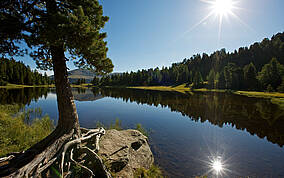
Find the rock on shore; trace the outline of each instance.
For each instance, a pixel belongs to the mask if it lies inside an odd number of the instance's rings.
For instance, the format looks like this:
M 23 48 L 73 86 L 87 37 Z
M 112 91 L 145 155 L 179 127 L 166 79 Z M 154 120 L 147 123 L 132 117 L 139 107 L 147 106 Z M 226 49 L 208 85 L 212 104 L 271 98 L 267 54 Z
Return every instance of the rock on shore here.
M 140 132 L 136 130 L 126 130 L 118 131 L 114 129 L 110 130 L 107 130 L 105 135 L 101 137 L 100 144 L 100 149 L 99 153 L 104 159 L 106 164 L 115 175 L 115 177 L 134 177 L 134 173 L 138 168 L 142 168 L 149 169 L 154 162 L 154 158 L 149 146 L 147 137 Z

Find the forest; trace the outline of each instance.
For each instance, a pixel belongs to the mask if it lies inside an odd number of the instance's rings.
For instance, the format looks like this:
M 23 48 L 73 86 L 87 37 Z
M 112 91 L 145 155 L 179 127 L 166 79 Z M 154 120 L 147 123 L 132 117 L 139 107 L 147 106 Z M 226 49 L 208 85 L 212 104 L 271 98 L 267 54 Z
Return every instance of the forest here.
M 43 75 L 36 70 L 31 70 L 30 67 L 25 65 L 24 63 L 15 61 L 14 59 L 10 60 L 5 58 L 1 58 L 0 61 L 0 86 L 4 86 L 8 84 L 9 83 L 13 84 L 28 85 L 44 85 L 51 84 L 52 80 L 48 77 L 46 73 Z
M 94 85 L 109 86 L 167 86 L 183 84 L 185 83 L 192 88 L 225 89 L 238 90 L 263 91 L 273 91 L 284 92 L 284 32 L 275 35 L 270 39 L 266 38 L 259 42 L 254 43 L 249 47 L 242 47 L 230 53 L 223 49 L 217 51 L 209 55 L 205 53 L 194 55 L 189 59 L 185 59 L 179 63 L 174 63 L 169 67 L 165 67 L 145 70 L 145 69 L 134 72 L 127 72 L 120 74 L 112 75 L 108 75 L 101 78 L 96 77 L 92 80 Z

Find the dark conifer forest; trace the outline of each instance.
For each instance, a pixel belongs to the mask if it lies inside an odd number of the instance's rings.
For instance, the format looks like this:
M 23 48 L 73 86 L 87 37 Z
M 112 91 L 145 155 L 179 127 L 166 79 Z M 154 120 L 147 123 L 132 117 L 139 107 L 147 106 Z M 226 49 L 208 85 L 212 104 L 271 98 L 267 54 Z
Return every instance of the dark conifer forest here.
M 0 86 L 3 85 L 7 85 L 7 83 L 15 84 L 28 85 L 44 85 L 51 84 L 52 80 L 48 77 L 46 73 L 43 75 L 36 70 L 31 70 L 29 66 L 27 66 L 21 62 L 18 62 L 12 59 L 12 60 L 4 58 L 0 58 Z
M 139 70 L 136 72 L 127 72 L 120 74 L 103 76 L 99 81 L 97 77 L 93 80 L 95 85 L 110 86 L 156 86 L 160 85 L 164 86 L 179 85 L 184 83 L 193 88 L 225 89 L 238 90 L 263 91 L 275 91 L 284 92 L 284 32 L 275 35 L 270 39 L 266 38 L 259 42 L 254 43 L 249 47 L 242 47 L 230 53 L 223 49 L 217 51 L 209 55 L 205 53 L 194 55 L 190 58 L 178 63 L 174 63 L 169 67 L 158 68 L 145 70 Z

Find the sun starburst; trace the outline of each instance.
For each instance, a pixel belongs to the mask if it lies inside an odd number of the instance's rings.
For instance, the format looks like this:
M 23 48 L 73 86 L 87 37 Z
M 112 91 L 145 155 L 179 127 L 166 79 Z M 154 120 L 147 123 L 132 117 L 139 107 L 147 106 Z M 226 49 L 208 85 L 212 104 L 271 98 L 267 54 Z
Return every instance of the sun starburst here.
M 253 31 L 255 31 L 244 22 L 241 19 L 236 13 L 239 10 L 244 10 L 237 5 L 239 5 L 241 0 L 199 0 L 202 2 L 208 4 L 209 13 L 205 16 L 198 22 L 196 24 L 192 25 L 190 29 L 185 32 L 184 32 L 182 36 L 186 36 L 185 35 L 193 30 L 201 24 L 207 24 L 205 23 L 209 18 L 214 17 L 218 19 L 218 47 L 220 47 L 219 45 L 220 43 L 224 18 L 228 20 L 230 18 L 234 18 L 234 20 L 237 20 L 240 24 Z
M 228 160 L 223 160 L 222 156 L 209 156 L 209 160 L 205 161 L 203 161 L 207 164 L 208 168 L 208 171 L 203 175 L 215 175 L 217 177 L 221 177 L 226 176 L 228 172 L 231 172 L 228 168 L 229 165 Z
M 222 16 L 232 13 L 232 11 L 234 8 L 234 1 L 230 0 L 217 0 L 212 2 L 212 7 L 211 7 L 215 13 L 216 14 L 220 16 Z
M 212 163 L 212 167 L 216 172 L 217 173 L 218 173 L 223 170 L 223 166 L 220 160 L 216 160 Z
M 224 17 L 233 16 L 238 16 L 234 13 L 234 9 L 237 9 L 237 5 L 236 7 L 237 1 L 231 0 L 201 0 L 201 1 L 206 3 L 210 5 L 211 12 L 208 14 L 215 14 L 215 16 L 217 16 L 219 20 L 218 31 L 218 47 L 221 39 L 222 25 Z

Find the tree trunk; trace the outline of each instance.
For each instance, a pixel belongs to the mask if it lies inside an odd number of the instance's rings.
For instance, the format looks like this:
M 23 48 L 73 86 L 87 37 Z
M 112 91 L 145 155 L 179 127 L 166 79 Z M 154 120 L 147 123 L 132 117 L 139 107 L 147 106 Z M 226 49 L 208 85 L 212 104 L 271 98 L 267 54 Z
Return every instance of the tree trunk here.
M 50 160 L 58 155 L 62 149 L 62 146 L 71 139 L 78 139 L 81 135 L 78 117 L 71 90 L 71 87 L 68 81 L 68 76 L 66 64 L 65 59 L 63 46 L 61 47 L 51 47 L 51 51 L 52 55 L 55 81 L 57 97 L 57 101 L 59 114 L 58 124 L 56 128 L 50 135 L 33 146 L 24 152 L 17 154 L 11 154 L 15 157 L 9 161 L 9 164 L 0 166 L 0 177 L 6 176 L 11 177 L 21 177 L 25 175 L 29 175 L 29 173 L 40 167 L 43 163 L 47 164 Z
M 53 63 L 54 76 L 56 89 L 57 99 L 57 101 L 59 116 L 57 128 L 58 129 L 67 133 L 72 129 L 74 129 L 76 135 L 77 133 L 79 137 L 80 135 L 80 130 L 77 112 L 72 93 L 70 84 L 68 80 L 68 74 L 67 69 L 64 52 L 63 46 L 61 47 L 51 47 L 51 51 Z
M 68 76 L 66 62 L 65 58 L 63 42 L 61 41 L 60 37 L 56 38 L 56 30 L 55 33 L 55 39 L 58 41 L 54 42 L 51 38 L 51 43 L 50 49 L 52 58 L 54 75 L 56 89 L 57 99 L 58 111 L 59 115 L 57 129 L 62 131 L 67 132 L 74 128 L 75 130 L 75 134 L 79 134 L 77 135 L 80 136 L 80 132 L 77 112 L 73 97 L 71 90 L 71 87 L 68 80 Z M 54 31 L 57 27 L 56 25 L 57 23 L 54 15 L 58 13 L 58 8 L 55 0 L 47 0 L 46 3 L 47 12 L 48 20 L 48 24 L 50 24 L 50 31 Z

